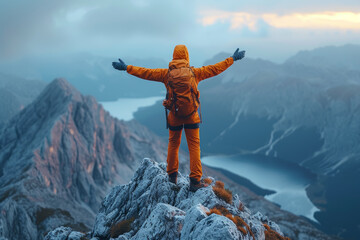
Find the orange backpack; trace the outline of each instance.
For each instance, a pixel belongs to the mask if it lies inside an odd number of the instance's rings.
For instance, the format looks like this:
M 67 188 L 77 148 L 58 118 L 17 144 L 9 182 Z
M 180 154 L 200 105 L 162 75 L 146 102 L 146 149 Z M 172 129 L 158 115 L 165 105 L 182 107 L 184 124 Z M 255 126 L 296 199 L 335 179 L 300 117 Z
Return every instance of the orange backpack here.
M 197 88 L 196 82 L 195 75 L 193 71 L 190 67 L 181 68 L 169 69 L 168 74 L 168 80 L 166 84 L 167 91 L 166 98 L 163 102 L 166 112 L 167 117 L 167 110 L 169 110 L 177 117 L 181 118 L 185 118 L 189 117 L 195 113 L 200 105 L 200 101 L 199 98 L 200 94 Z

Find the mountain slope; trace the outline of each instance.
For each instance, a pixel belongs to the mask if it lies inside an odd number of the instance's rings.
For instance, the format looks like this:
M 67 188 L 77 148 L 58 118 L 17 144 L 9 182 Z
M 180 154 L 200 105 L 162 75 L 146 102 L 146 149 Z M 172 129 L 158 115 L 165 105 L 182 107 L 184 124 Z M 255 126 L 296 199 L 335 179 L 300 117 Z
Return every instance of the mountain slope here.
M 41 239 L 47 231 L 59 225 L 69 225 L 76 229 L 85 231 L 92 225 L 95 214 L 103 197 L 113 184 L 126 183 L 140 163 L 134 160 L 145 155 L 161 161 L 165 160 L 166 145 L 150 133 L 146 129 L 135 122 L 128 124 L 113 118 L 97 103 L 93 97 L 85 97 L 63 79 L 56 79 L 44 89 L 37 99 L 9 121 L 0 132 L 0 213 L 1 235 L 13 239 Z

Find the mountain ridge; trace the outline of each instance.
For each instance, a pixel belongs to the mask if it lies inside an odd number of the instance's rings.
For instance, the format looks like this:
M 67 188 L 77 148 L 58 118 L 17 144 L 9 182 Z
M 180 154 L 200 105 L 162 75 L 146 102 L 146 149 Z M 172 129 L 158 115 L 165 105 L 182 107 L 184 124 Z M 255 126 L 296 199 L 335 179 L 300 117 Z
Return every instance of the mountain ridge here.
M 124 183 L 130 179 L 134 170 L 140 163 L 134 160 L 144 154 L 164 162 L 166 145 L 147 130 L 135 122 L 129 124 L 111 117 L 93 97 L 83 96 L 64 79 L 56 79 L 46 87 L 42 93 L 30 104 L 5 124 L 0 133 L 0 208 L 3 213 L 0 217 L 1 235 L 17 239 L 41 239 L 46 231 L 60 223 L 68 224 L 80 230 L 85 230 L 91 225 L 100 202 L 113 183 Z M 17 222 L 24 222 L 24 230 L 17 229 L 12 227 Z

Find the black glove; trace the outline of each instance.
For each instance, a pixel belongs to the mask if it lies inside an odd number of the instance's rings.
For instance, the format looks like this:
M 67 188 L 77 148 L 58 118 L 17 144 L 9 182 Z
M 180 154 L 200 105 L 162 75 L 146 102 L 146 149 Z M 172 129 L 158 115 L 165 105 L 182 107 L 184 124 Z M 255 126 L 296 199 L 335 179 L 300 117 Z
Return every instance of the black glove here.
M 119 62 L 112 62 L 112 66 L 116 69 L 118 70 L 125 71 L 127 70 L 127 66 L 119 57 Z
M 232 57 L 234 61 L 241 60 L 243 57 L 244 59 L 245 53 L 245 51 L 244 50 L 239 52 L 239 48 L 237 48 Z

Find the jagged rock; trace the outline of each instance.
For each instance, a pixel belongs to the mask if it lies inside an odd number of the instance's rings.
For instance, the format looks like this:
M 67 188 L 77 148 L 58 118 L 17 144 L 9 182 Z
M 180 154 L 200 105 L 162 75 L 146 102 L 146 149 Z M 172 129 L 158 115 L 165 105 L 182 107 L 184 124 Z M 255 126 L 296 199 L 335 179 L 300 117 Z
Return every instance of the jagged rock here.
M 69 236 L 72 231 L 71 228 L 67 227 L 60 227 L 56 229 L 50 232 L 49 232 L 45 238 L 45 240 L 52 239 L 65 240 Z
M 82 237 L 86 235 L 80 232 L 72 231 L 72 229 L 68 227 L 60 227 L 50 232 L 46 235 L 45 240 L 50 240 L 48 239 L 57 240 L 81 240 Z
M 225 217 L 219 215 L 213 214 L 199 222 L 196 226 L 194 230 L 190 235 L 188 239 L 211 239 L 216 240 L 231 239 L 235 240 L 240 239 L 245 239 L 245 236 L 241 235 L 236 226 L 232 221 Z
M 112 236 L 116 239 L 180 239 L 184 240 L 189 239 L 252 239 L 250 231 L 246 230 L 246 234 L 240 232 L 234 222 L 227 217 L 215 214 L 208 215 L 209 209 L 221 206 L 225 208 L 231 215 L 241 217 L 247 224 L 256 239 L 264 239 L 264 233 L 265 229 L 259 213 L 252 216 L 250 210 L 242 211 L 238 209 L 237 204 L 239 200 L 230 205 L 215 195 L 211 186 L 200 189 L 194 193 L 189 191 L 189 178 L 179 174 L 178 179 L 179 183 L 178 186 L 169 182 L 164 163 L 158 163 L 149 159 L 144 159 L 142 163 L 128 184 L 114 187 L 108 195 L 103 200 L 92 231 L 91 236 L 100 239 L 110 239 L 111 228 L 118 223 L 130 219 L 135 219 L 131 224 L 131 231 L 119 236 Z M 282 235 L 278 226 L 273 221 L 269 225 L 273 230 L 277 230 Z M 266 223 L 271 222 L 267 219 Z
M 165 239 L 163 240 L 170 239 L 178 239 L 180 236 L 181 230 L 184 223 L 185 212 L 177 208 L 167 204 L 159 203 L 151 213 L 139 230 L 132 239 L 136 240 L 149 239 L 159 239 L 157 240 Z
M 207 214 L 205 213 L 209 212 L 209 209 L 200 204 L 198 204 L 189 209 L 188 211 L 185 218 L 184 224 L 182 230 L 181 238 L 182 240 L 187 239 L 191 239 L 190 237 L 196 226 L 200 221 L 207 217 Z
M 263 215 L 262 213 L 258 212 L 253 216 L 253 217 L 270 226 L 270 227 L 281 235 L 283 235 L 283 234 L 280 229 L 280 228 L 277 224 L 272 221 L 270 221 L 268 217 Z
M 21 232 L 27 237 L 23 239 L 36 239 L 37 235 L 37 230 L 35 226 L 33 226 L 31 218 L 27 213 L 26 208 L 22 205 L 10 200 L 5 200 L 2 204 L 3 209 L 6 209 L 6 211 L 1 211 L 1 215 L 5 216 L 4 218 L 0 218 L 0 237 L 2 236 L 6 237 L 11 235 L 13 231 L 17 232 Z

